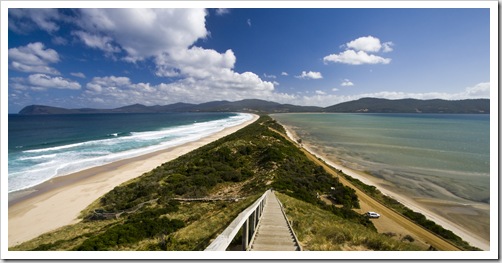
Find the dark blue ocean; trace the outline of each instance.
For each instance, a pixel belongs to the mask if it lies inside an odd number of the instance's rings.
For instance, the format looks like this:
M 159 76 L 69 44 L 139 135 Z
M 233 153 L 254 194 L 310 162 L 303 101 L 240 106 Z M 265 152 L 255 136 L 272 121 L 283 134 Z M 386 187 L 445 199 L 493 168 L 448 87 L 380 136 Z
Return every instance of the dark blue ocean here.
M 8 116 L 8 192 L 24 189 L 39 184 L 56 176 L 62 176 L 89 168 L 179 145 L 205 137 L 229 127 L 240 124 L 252 118 L 250 114 L 224 113 L 164 113 L 160 114 L 96 114 L 56 115 L 36 115 L 32 116 L 12 114 Z

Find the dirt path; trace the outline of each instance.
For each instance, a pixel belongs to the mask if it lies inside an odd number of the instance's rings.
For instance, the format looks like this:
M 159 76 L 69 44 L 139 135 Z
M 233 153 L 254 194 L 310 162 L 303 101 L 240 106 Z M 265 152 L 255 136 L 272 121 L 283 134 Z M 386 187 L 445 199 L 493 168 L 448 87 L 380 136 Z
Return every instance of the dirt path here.
M 430 245 L 438 250 L 445 251 L 459 251 L 460 249 L 454 245 L 420 226 L 405 217 L 382 204 L 360 190 L 344 178 L 339 176 L 334 170 L 309 152 L 303 148 L 300 148 L 310 160 L 323 167 L 328 172 L 334 176 L 338 177 L 341 183 L 346 186 L 353 188 L 356 192 L 359 199 L 361 208 L 359 212 L 374 211 L 378 212 L 381 216 L 379 219 L 374 219 L 374 225 L 380 233 L 392 232 L 395 233 L 407 233 L 416 239 L 418 238 L 425 245 Z M 293 141 L 286 135 L 274 130 L 276 132 L 297 146 L 297 143 Z

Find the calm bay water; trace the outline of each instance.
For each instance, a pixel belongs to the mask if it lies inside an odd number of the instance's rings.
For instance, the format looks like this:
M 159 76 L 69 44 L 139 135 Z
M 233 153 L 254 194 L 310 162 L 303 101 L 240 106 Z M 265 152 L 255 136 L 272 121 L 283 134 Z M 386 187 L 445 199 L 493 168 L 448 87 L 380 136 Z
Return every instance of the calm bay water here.
M 33 116 L 9 115 L 8 122 L 8 192 L 24 189 L 39 184 L 56 176 L 62 176 L 89 168 L 175 146 L 205 137 L 229 127 L 240 124 L 252 118 L 250 114 L 216 113 L 167 113 L 163 114 L 117 114 L 63 115 L 39 115 Z
M 490 163 L 489 124 L 489 115 L 406 114 L 276 114 L 272 117 L 292 129 L 306 143 L 310 144 L 315 151 L 329 159 L 356 170 L 364 171 L 394 184 L 398 191 L 415 197 L 434 198 L 453 201 L 468 200 L 478 202 L 489 203 Z

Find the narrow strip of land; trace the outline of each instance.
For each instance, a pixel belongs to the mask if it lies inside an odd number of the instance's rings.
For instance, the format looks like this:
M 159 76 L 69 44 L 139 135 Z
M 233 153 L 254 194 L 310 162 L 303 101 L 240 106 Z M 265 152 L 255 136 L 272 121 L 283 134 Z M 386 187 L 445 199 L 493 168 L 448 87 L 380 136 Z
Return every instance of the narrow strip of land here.
M 379 212 L 382 216 L 392 220 L 397 225 L 405 229 L 412 235 L 416 236 L 435 248 L 442 251 L 459 251 L 460 249 L 454 245 L 431 232 L 418 225 L 412 221 L 391 209 L 387 207 L 360 190 L 351 183 L 341 176 L 338 176 L 337 172 L 316 157 L 304 148 L 300 147 L 300 148 L 308 158 L 325 169 L 329 173 L 339 178 L 340 182 L 346 186 L 353 188 L 355 190 L 360 202 L 361 206 L 367 207 Z M 292 140 L 287 135 L 275 130 L 274 131 L 296 145 L 298 144 Z

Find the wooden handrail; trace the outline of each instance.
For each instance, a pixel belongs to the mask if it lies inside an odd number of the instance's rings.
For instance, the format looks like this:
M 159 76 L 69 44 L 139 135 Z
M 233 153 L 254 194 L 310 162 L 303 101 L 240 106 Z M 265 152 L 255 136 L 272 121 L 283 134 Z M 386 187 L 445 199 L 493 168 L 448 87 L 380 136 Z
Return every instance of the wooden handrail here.
M 289 220 L 284 210 L 284 207 L 282 203 L 278 198 L 277 200 L 280 206 L 281 210 L 282 213 L 285 218 L 289 228 L 293 237 L 294 241 L 298 247 L 299 250 L 302 251 L 304 251 L 303 250 L 297 237 L 294 231 L 290 221 Z
M 250 206 L 238 215 L 229 225 L 204 251 L 225 251 L 228 247 L 240 229 L 244 226 L 243 241 L 243 249 L 246 250 L 249 243 L 249 234 L 253 235 L 259 220 L 262 214 L 265 203 L 266 203 L 268 194 L 272 190 L 267 190 L 263 195 Z M 251 230 L 252 233 L 247 232 Z M 251 222 L 251 225 L 248 224 Z

